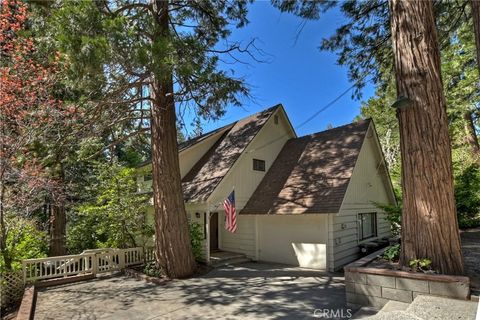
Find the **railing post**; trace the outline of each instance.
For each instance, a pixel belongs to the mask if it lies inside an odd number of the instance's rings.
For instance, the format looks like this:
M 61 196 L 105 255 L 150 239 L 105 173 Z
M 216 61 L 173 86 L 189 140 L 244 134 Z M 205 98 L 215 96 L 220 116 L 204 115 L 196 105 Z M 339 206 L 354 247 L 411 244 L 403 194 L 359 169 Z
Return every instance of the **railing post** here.
M 92 255 L 91 253 L 92 261 L 92 273 L 95 277 L 98 271 L 98 268 L 96 255 L 94 252 Z
M 23 281 L 24 285 L 26 285 L 27 271 L 26 262 L 24 261 L 22 261 L 23 277 Z
M 118 255 L 119 261 L 118 266 L 119 270 L 121 270 L 125 269 L 126 266 L 125 261 L 125 255 L 127 250 L 125 249 L 118 249 Z

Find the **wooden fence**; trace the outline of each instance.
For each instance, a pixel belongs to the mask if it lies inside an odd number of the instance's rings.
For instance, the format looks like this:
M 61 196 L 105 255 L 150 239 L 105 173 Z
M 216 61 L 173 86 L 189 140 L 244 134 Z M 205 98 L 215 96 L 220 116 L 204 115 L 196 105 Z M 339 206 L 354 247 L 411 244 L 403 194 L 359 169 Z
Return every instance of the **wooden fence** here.
M 2 272 L 0 276 L 0 286 L 1 290 L 0 295 L 0 305 L 2 309 L 10 305 L 18 303 L 21 299 L 23 295 L 24 291 L 24 287 L 23 276 L 21 271 L 11 271 L 9 272 Z

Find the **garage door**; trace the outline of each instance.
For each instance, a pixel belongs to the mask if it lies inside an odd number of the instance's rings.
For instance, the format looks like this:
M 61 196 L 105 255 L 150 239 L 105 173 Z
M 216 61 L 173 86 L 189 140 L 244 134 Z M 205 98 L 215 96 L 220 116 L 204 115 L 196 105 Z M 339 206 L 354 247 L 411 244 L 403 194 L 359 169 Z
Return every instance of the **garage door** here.
M 317 214 L 306 214 L 302 215 L 280 215 L 258 216 L 258 255 L 260 261 L 274 262 L 309 268 L 320 269 L 326 269 L 327 263 L 326 259 L 327 255 L 326 251 L 326 247 L 328 235 L 327 221 L 327 215 Z

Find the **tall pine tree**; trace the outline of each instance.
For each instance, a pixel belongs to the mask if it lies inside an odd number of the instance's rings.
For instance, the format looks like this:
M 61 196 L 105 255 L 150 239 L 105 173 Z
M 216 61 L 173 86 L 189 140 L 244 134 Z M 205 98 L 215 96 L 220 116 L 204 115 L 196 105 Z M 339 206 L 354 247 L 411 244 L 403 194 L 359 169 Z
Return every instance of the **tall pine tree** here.
M 77 79 L 90 78 L 100 79 L 97 91 L 92 95 L 98 109 L 108 109 L 124 116 L 119 121 L 125 118 L 136 121 L 139 130 L 130 134 L 151 133 L 151 141 L 153 176 L 153 195 L 155 212 L 157 264 L 172 278 L 186 277 L 194 272 L 195 264 L 190 245 L 186 212 L 183 201 L 178 159 L 176 119 L 176 109 L 189 108 L 200 118 L 217 118 L 223 114 L 226 104 L 239 104 L 238 96 L 249 93 L 242 79 L 238 79 L 231 73 L 218 67 L 220 56 L 231 57 L 237 53 L 248 52 L 255 47 L 253 42 L 242 45 L 228 40 L 232 24 L 241 27 L 246 23 L 246 1 L 227 2 L 223 1 L 150 1 L 146 2 L 130 1 L 96 2 L 81 1 L 58 3 L 52 10 L 53 28 L 62 50 L 70 57 Z

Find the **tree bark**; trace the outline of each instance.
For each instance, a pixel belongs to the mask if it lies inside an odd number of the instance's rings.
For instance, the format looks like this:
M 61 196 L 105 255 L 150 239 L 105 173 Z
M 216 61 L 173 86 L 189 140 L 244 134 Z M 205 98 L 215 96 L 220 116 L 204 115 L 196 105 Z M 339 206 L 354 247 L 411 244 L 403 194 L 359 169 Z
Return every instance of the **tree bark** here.
M 66 255 L 66 214 L 65 207 L 63 203 L 51 203 L 50 206 L 50 219 L 49 223 L 50 227 L 50 241 L 49 256 L 59 256 Z
M 170 278 L 183 278 L 191 275 L 195 271 L 196 265 L 191 247 L 186 210 L 184 205 L 178 155 L 175 107 L 173 92 L 173 70 L 164 61 L 166 57 L 157 57 L 157 65 L 159 70 L 154 71 L 151 78 L 150 93 L 152 99 L 151 114 L 153 188 L 153 194 L 155 217 L 155 239 L 157 259 L 157 265 L 163 268 Z M 156 27 L 153 41 L 169 38 L 168 1 L 152 1 L 152 12 Z
M 477 67 L 480 75 L 480 1 L 478 0 L 471 0 L 470 2 L 472 14 L 472 18 L 474 27 L 474 34 L 476 46 Z
M 464 113 L 466 141 L 469 145 L 474 156 L 475 157 L 477 157 L 477 161 L 480 161 L 480 147 L 478 139 L 475 128 L 473 117 L 473 113 L 474 112 L 468 111 Z
M 480 76 L 480 0 L 471 0 L 470 2 L 472 14 L 472 18 L 474 27 L 474 33 L 476 48 L 477 67 L 479 76 Z M 478 157 L 477 161 L 480 162 L 480 148 L 473 120 L 473 113 L 468 111 L 465 115 L 466 124 L 467 128 L 467 139 L 472 149 L 472 152 Z
M 389 0 L 391 15 L 391 24 L 398 98 L 404 97 L 408 99 L 396 112 L 399 123 L 402 170 L 403 207 L 402 224 L 402 247 L 400 263 L 406 267 L 411 259 L 431 258 L 433 269 L 444 274 L 462 274 L 464 270 L 454 196 L 451 151 L 445 101 L 440 70 L 440 55 L 432 5 L 432 1 L 415 1 Z

